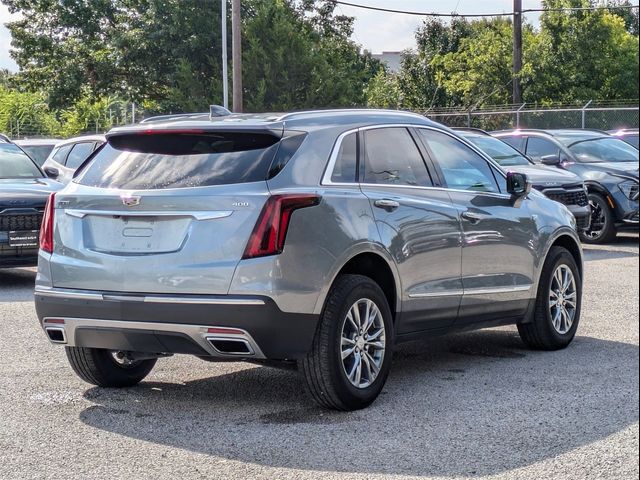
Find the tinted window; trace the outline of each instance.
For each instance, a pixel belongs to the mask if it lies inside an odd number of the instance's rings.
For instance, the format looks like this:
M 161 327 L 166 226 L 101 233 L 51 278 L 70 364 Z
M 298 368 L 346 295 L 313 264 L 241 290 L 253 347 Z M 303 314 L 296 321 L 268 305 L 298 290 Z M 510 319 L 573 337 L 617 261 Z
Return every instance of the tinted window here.
M 639 151 L 627 143 L 616 138 L 607 137 L 588 140 L 579 142 L 569 146 L 569 150 L 574 154 L 579 161 L 588 163 L 605 162 L 638 162 L 639 158 Z
M 415 143 L 406 128 L 381 128 L 383 129 L 368 130 L 364 132 L 365 152 L 365 162 L 364 183 L 418 186 L 432 186 L 431 182 L 422 157 Z
M 343 138 L 337 157 L 333 172 L 331 178 L 331 182 L 344 183 L 352 183 L 356 181 L 357 146 L 357 133 L 352 133 Z
M 468 136 L 464 135 L 466 139 L 472 143 L 492 158 L 499 164 L 504 167 L 508 166 L 531 165 L 529 161 L 517 150 L 510 145 L 494 137 L 486 135 L 472 135 Z
M 265 180 L 278 145 L 278 138 L 268 134 L 227 133 L 129 135 L 112 137 L 85 168 L 76 181 L 82 184 L 104 188 L 145 189 L 182 188 L 261 181 Z
M 502 141 L 519 150 L 522 150 L 523 144 L 523 137 L 519 136 L 499 136 L 501 137 L 496 137 L 498 138 Z
M 20 146 L 37 164 L 41 166 L 44 162 L 52 150 L 54 145 L 33 145 L 31 146 Z
M 61 147 L 54 151 L 52 158 L 54 161 L 62 165 L 64 165 L 66 160 L 67 155 L 73 146 L 74 145 L 66 145 Z
M 84 161 L 92 152 L 94 150 L 95 142 L 83 142 L 74 145 L 69 154 L 66 163 L 66 167 L 74 170 L 81 165 Z
M 290 136 L 283 138 L 280 142 L 277 152 L 270 169 L 268 178 L 274 178 L 285 166 L 294 155 L 307 135 L 303 133 L 297 133 Z
M 423 129 L 419 129 L 418 131 L 432 153 L 443 174 L 447 187 L 454 189 L 487 192 L 499 192 L 494 176 L 488 163 L 478 154 L 458 140 L 444 133 Z
M 559 147 L 549 140 L 537 137 L 529 137 L 527 143 L 526 153 L 536 162 L 541 162 L 542 157 L 550 155 L 560 156 L 560 151 Z
M 43 175 L 34 163 L 20 148 L 13 144 L 6 144 L 0 143 L 0 178 L 39 178 Z
M 640 141 L 640 137 L 637 135 L 626 135 L 621 138 L 625 141 L 636 148 L 637 150 L 639 147 Z

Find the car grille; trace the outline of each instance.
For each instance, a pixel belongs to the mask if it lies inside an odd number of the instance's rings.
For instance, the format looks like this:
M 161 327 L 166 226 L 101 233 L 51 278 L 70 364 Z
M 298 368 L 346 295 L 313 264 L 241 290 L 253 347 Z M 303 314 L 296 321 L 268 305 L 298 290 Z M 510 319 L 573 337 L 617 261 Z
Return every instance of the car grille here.
M 572 191 L 563 192 L 553 191 L 542 191 L 548 198 L 566 205 L 577 205 L 583 207 L 588 205 L 588 199 L 586 193 L 582 190 L 576 190 Z
M 39 230 L 42 220 L 42 213 L 36 213 L 32 214 L 6 215 L 0 215 L 0 232 L 19 231 Z

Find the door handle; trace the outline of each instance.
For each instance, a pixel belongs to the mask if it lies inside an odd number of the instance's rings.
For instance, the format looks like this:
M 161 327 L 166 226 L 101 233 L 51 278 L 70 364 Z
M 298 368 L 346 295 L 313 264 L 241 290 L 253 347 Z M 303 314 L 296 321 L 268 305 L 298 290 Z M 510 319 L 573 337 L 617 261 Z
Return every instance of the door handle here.
M 461 214 L 462 218 L 469 221 L 470 222 L 475 224 L 479 222 L 484 218 L 483 215 L 475 213 L 468 211 L 466 211 Z
M 387 199 L 381 199 L 374 201 L 374 206 L 385 210 L 390 212 L 396 209 L 400 206 L 399 202 L 393 200 Z

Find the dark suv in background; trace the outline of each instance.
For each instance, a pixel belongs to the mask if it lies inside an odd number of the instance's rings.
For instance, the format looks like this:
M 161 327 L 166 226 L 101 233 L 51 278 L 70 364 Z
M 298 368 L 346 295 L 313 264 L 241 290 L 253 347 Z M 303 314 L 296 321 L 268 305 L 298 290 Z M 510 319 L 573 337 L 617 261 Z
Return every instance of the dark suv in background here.
M 489 155 L 506 171 L 513 171 L 525 174 L 534 188 L 542 192 L 548 197 L 565 205 L 572 213 L 576 219 L 578 230 L 588 230 L 590 221 L 591 211 L 584 182 L 576 174 L 543 165 L 537 165 L 523 154 L 510 145 L 480 129 L 468 128 L 453 128 L 459 134 Z
M 638 229 L 639 219 L 638 150 L 627 143 L 603 132 L 584 130 L 548 130 L 522 129 L 496 132 L 492 134 L 523 152 L 537 163 L 553 166 L 575 173 L 583 179 L 588 190 L 589 201 L 592 209 L 590 229 L 581 233 L 582 240 L 591 243 L 605 243 L 613 240 L 620 229 Z

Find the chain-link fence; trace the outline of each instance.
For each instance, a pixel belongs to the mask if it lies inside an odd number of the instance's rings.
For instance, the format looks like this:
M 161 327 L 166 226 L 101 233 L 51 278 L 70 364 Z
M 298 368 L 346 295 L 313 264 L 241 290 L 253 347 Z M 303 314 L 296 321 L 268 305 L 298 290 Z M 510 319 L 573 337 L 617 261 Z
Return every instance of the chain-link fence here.
M 639 124 L 638 100 L 626 102 L 588 102 L 581 106 L 538 107 L 526 104 L 486 107 L 466 110 L 456 109 L 437 109 L 422 113 L 426 116 L 436 121 L 452 127 L 472 127 L 487 130 L 494 130 L 516 128 L 580 128 L 606 130 L 625 128 L 638 128 Z
M 78 116 L 67 115 L 63 112 L 58 118 L 45 114 L 40 115 L 36 112 L 21 112 L 21 114 L 4 118 L 0 115 L 0 124 L 5 126 L 0 132 L 14 139 L 53 137 L 58 138 L 86 134 L 104 133 L 116 126 L 134 123 L 144 118 L 147 114 L 134 103 L 118 102 L 113 104 L 104 110 Z

